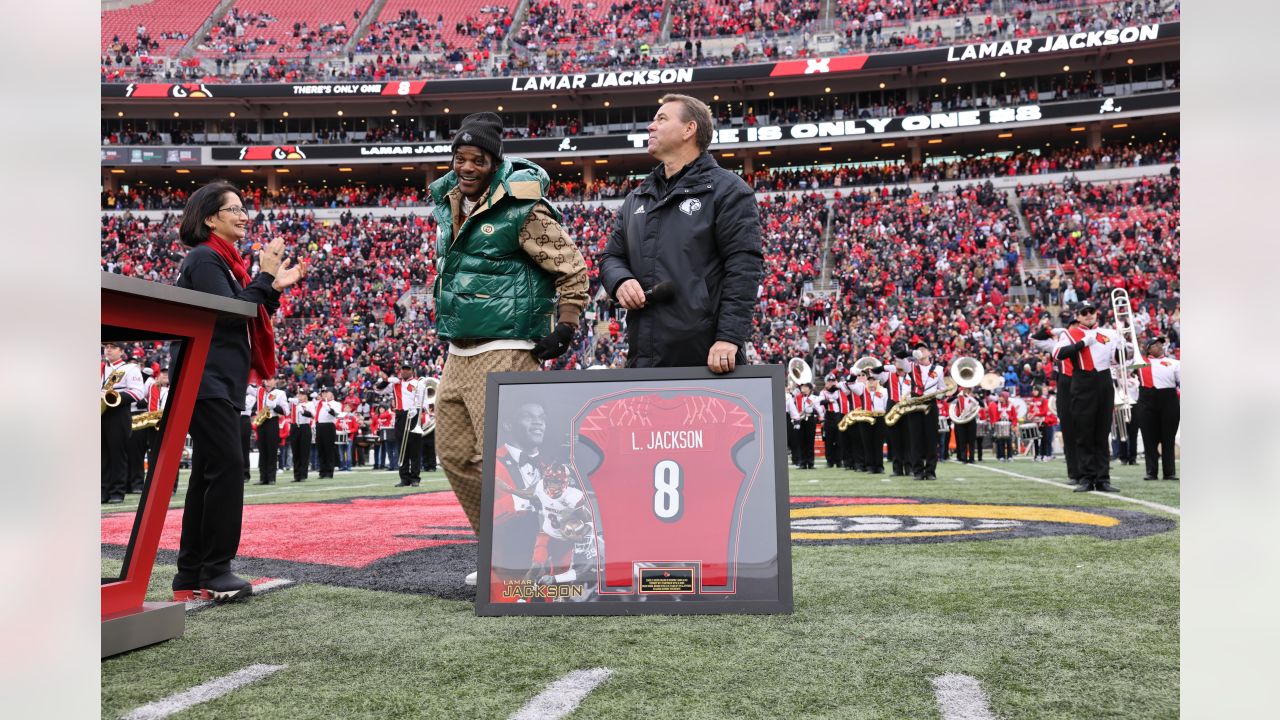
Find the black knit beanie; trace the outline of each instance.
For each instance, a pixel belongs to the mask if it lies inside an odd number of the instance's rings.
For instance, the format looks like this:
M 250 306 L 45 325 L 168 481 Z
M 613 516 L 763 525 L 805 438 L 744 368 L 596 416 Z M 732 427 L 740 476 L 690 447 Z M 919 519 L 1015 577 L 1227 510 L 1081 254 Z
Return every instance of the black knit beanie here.
M 464 118 L 460 127 L 452 142 L 452 148 L 455 152 L 459 146 L 464 145 L 474 146 L 490 153 L 496 161 L 500 161 L 502 157 L 502 142 L 503 128 L 501 119 L 497 114 L 490 112 L 480 112 L 469 115 Z

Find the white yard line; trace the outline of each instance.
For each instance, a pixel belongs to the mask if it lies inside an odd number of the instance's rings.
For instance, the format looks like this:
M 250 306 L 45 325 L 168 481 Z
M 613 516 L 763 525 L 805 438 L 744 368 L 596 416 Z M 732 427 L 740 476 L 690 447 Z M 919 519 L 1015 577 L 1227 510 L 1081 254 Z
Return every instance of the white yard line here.
M 123 717 L 123 720 L 160 720 L 192 707 L 221 697 L 239 688 L 262 679 L 286 667 L 285 665 L 274 665 L 256 664 L 226 676 L 215 679 L 188 690 L 138 708 Z
M 369 483 L 353 486 L 329 486 L 302 488 L 293 488 L 289 487 L 272 490 L 268 490 L 253 492 L 245 492 L 244 497 L 254 497 L 288 493 L 323 492 L 329 491 L 366 488 L 382 485 L 382 483 Z
M 253 591 L 253 595 L 259 595 L 286 587 L 295 584 L 293 580 L 280 578 L 272 579 L 259 578 L 259 580 L 252 583 Z M 189 613 L 195 611 L 204 609 L 217 604 L 213 601 L 207 600 L 194 600 L 186 603 L 186 611 Z
M 943 720 L 993 720 L 986 694 L 977 680 L 967 675 L 950 673 L 933 679 L 935 695 Z
M 608 678 L 612 671 L 606 667 L 574 671 L 553 682 L 510 717 L 510 720 L 556 720 L 566 717 L 576 709 L 585 697 Z
M 1162 504 L 1113 493 L 1108 493 L 1096 491 L 1090 491 L 1092 494 L 1141 505 L 1172 514 L 1180 516 L 1180 509 Z M 1018 478 L 1055 486 L 1074 491 L 1075 485 L 1034 477 L 983 465 L 974 464 L 969 467 L 991 471 Z

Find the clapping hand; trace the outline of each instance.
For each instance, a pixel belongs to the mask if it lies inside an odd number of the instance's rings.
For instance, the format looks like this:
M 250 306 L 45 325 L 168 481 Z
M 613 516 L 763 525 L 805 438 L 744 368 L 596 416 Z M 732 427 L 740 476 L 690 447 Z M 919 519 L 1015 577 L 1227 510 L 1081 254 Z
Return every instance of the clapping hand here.
M 284 238 L 276 238 L 259 254 L 259 265 L 262 271 L 275 276 L 271 287 L 278 291 L 282 291 L 297 283 L 306 273 L 306 263 L 294 264 L 292 260 L 282 260 L 284 249 Z

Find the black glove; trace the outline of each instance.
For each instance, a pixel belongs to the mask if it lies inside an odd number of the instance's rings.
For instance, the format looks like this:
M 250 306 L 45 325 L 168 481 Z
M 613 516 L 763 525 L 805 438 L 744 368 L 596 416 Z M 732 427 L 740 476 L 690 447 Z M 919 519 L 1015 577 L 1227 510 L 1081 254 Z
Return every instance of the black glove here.
M 576 328 L 568 323 L 560 322 L 551 333 L 540 339 L 536 344 L 532 351 L 536 358 L 543 361 L 553 359 L 561 356 L 568 350 L 573 340 Z

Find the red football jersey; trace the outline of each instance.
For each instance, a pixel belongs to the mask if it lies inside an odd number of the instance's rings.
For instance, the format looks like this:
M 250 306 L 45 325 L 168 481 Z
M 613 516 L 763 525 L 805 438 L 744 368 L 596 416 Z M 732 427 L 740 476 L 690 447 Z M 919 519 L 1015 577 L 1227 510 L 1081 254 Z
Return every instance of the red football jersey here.
M 665 398 L 655 391 L 628 391 L 591 401 L 575 418 L 570 459 L 592 493 L 588 504 L 595 521 L 598 564 L 604 562 L 600 594 L 632 594 L 635 562 L 700 562 L 703 593 L 736 593 L 736 567 L 742 509 L 765 456 L 759 414 L 743 397 L 701 388 L 678 388 L 700 394 Z M 578 442 L 587 441 L 601 454 L 600 464 L 586 478 L 578 465 Z M 735 449 L 752 438 L 758 445 L 754 467 L 740 468 L 734 460 Z

